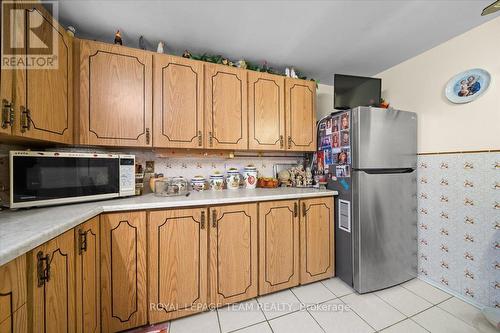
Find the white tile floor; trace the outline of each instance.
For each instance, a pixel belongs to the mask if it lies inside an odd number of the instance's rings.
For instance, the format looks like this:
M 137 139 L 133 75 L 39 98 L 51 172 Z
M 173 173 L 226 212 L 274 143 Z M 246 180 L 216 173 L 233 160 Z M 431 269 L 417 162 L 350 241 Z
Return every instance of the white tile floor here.
M 242 333 L 292 333 L 296 332 L 321 333 L 356 333 L 373 332 L 396 333 L 402 332 L 407 333 L 433 332 L 438 333 L 499 333 L 482 316 L 478 309 L 420 280 L 416 279 L 395 287 L 373 293 L 359 295 L 337 278 L 327 280 L 274 293 L 234 305 L 176 320 L 171 323 L 169 332 L 174 333 L 190 332 L 217 333 L 237 332 Z

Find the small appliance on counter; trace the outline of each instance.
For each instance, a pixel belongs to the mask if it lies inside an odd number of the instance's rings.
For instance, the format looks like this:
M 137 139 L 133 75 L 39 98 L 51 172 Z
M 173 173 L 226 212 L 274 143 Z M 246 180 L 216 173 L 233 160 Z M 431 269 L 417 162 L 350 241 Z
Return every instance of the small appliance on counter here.
M 336 199 L 335 253 L 336 275 L 360 293 L 364 293 L 386 288 L 415 278 L 417 269 L 417 190 L 416 174 L 417 154 L 417 117 L 415 113 L 390 109 L 367 107 L 358 107 L 350 110 L 333 113 L 319 123 L 318 138 L 317 171 L 328 180 L 327 188 L 338 191 Z
M 65 152 L 26 151 L 11 151 L 9 155 L 9 169 L 10 183 L 8 187 L 4 186 L 6 190 L 0 193 L 2 204 L 12 208 L 20 208 L 61 204 L 105 199 L 128 196 L 133 196 L 135 192 L 135 155 L 85 153 Z

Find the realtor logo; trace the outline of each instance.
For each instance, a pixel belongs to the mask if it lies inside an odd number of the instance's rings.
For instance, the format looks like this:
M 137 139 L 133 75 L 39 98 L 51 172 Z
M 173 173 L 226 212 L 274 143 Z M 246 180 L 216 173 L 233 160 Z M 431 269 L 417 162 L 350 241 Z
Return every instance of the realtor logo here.
M 2 1 L 1 6 L 1 65 L 2 69 L 58 69 L 58 33 L 56 22 L 58 11 L 58 5 L 57 1 L 44 1 L 43 6 L 37 1 Z

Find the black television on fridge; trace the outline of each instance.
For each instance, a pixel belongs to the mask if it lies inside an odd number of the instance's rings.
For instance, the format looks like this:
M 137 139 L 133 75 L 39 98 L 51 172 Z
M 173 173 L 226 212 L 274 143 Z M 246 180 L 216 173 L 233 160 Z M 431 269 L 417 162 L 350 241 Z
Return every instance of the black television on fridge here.
M 334 74 L 334 109 L 341 110 L 351 109 L 360 106 L 373 106 L 377 107 L 380 105 L 381 95 L 381 79 L 377 78 L 354 76 L 350 75 Z

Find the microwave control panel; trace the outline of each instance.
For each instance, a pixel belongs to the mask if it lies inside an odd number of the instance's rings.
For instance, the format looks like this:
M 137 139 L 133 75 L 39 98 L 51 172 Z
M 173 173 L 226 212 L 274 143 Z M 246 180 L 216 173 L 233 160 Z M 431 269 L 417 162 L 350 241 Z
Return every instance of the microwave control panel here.
M 120 156 L 120 196 L 135 195 L 135 160 L 134 156 Z

